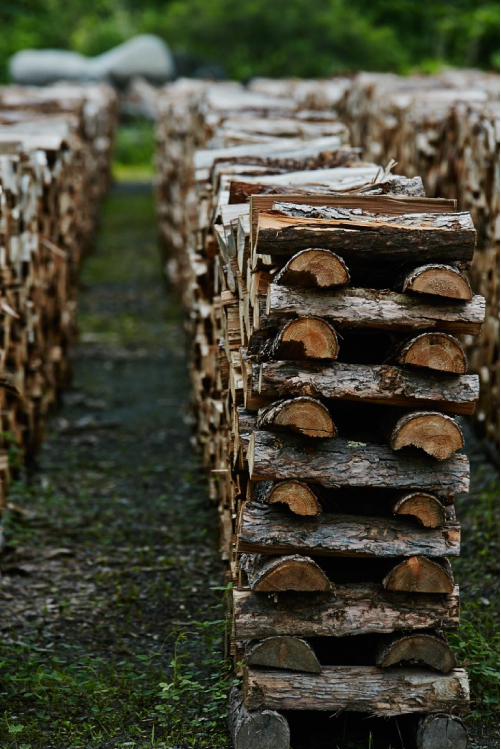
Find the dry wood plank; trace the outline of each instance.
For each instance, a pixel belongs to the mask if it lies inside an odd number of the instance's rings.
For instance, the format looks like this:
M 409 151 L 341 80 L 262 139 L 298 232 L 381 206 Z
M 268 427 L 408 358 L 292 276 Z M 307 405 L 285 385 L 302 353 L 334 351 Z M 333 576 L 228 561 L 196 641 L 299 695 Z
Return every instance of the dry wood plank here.
M 228 707 L 228 728 L 233 741 L 234 749 L 285 749 L 290 749 L 290 730 L 286 719 L 278 713 L 268 709 L 249 712 L 243 702 L 240 690 L 234 686 L 230 692 Z
M 289 431 L 298 433 L 305 436 L 317 438 L 333 438 L 337 436 L 337 430 L 328 409 L 318 400 L 309 396 L 299 396 L 295 398 L 276 401 L 259 410 L 257 417 L 256 425 L 257 429 L 269 429 L 277 431 Z
M 467 711 L 469 706 L 469 688 L 467 672 L 463 669 L 454 669 L 447 676 L 426 670 L 409 668 L 387 671 L 374 667 L 360 667 L 326 666 L 319 675 L 291 672 L 244 668 L 243 699 L 249 709 L 312 710 L 347 710 L 367 713 L 377 716 L 392 716 L 441 710 Z
M 330 592 L 317 594 L 279 593 L 272 597 L 237 588 L 232 591 L 235 632 L 237 640 L 258 639 L 271 636 L 286 635 L 301 637 L 315 637 L 320 636 L 339 637 L 375 633 L 391 633 L 397 630 L 408 630 L 433 628 L 446 629 L 456 629 L 459 622 L 459 592 L 457 586 L 449 595 L 415 594 L 387 590 L 380 584 L 363 584 L 333 585 Z
M 422 491 L 408 493 L 399 498 L 393 507 L 393 514 L 404 516 L 415 518 L 422 526 L 429 528 L 438 528 L 443 526 L 446 521 L 446 510 L 444 504 L 433 495 Z
M 350 281 L 350 276 L 347 266 L 341 258 L 331 251 L 319 248 L 309 248 L 294 255 L 276 275 L 274 279 L 274 283 L 295 287 L 330 289 L 347 285 Z
M 338 357 L 339 347 L 336 331 L 326 320 L 316 317 L 306 316 L 288 322 L 279 330 L 266 353 L 273 358 L 291 359 L 300 361 L 309 359 L 333 361 Z
M 330 582 L 323 570 L 309 557 L 297 555 L 272 557 L 260 554 L 249 554 L 240 556 L 240 566 L 247 576 L 251 590 L 258 592 L 296 591 L 309 592 L 327 592 L 331 586 Z
M 461 271 L 453 266 L 440 264 L 429 264 L 419 266 L 407 274 L 399 285 L 399 290 L 403 293 L 414 293 L 430 295 L 463 301 L 470 301 L 473 296 L 469 281 Z
M 424 556 L 413 556 L 396 565 L 383 579 L 383 586 L 388 590 L 415 593 L 451 593 L 454 588 L 454 580 L 451 566 L 447 559 L 430 559 Z
M 449 673 L 452 669 L 457 667 L 457 661 L 444 636 L 433 632 L 418 632 L 414 633 L 397 633 L 387 638 L 383 637 L 378 644 L 376 652 L 376 665 L 381 668 L 386 668 L 403 663 L 423 664 L 443 673 Z
M 429 330 L 437 329 L 442 331 L 460 334 L 479 335 L 485 315 L 485 300 L 480 296 L 474 296 L 471 301 L 461 304 L 446 302 L 437 303 L 423 302 L 421 298 L 389 291 L 350 288 L 333 291 L 325 291 L 314 289 L 304 289 L 271 283 L 268 289 L 265 315 L 261 310 L 259 323 L 260 327 L 283 324 L 284 319 L 310 316 L 327 320 L 336 327 L 365 328 L 400 331 Z
M 454 378 L 422 372 L 409 371 L 401 367 L 388 365 L 365 365 L 333 362 L 328 365 L 310 362 L 270 361 L 252 364 L 251 392 L 269 398 L 304 395 L 335 400 L 365 401 L 385 405 L 409 407 L 431 406 L 447 413 L 472 414 L 479 391 L 479 381 L 476 375 L 465 375 Z
M 286 636 L 279 636 L 257 641 L 251 641 L 245 644 L 244 657 L 245 662 L 248 666 L 255 667 L 255 666 L 290 670 L 311 673 L 321 673 L 321 667 L 313 649 L 307 641 L 301 638 Z
M 258 482 L 254 490 L 253 501 L 264 504 L 283 504 L 287 506 L 291 512 L 304 517 L 314 517 L 320 514 L 322 510 L 320 503 L 314 492 L 308 485 L 303 482 L 297 481 L 283 481 L 281 482 Z
M 462 347 L 458 340 L 449 334 L 438 332 L 426 332 L 412 338 L 404 343 L 390 358 L 400 365 L 429 369 L 451 374 L 462 375 L 468 371 L 468 363 Z
M 468 733 L 462 721 L 456 716 L 446 713 L 435 713 L 426 716 L 420 719 L 416 728 L 416 749 L 468 749 L 470 744 L 469 740 Z
M 459 424 L 451 417 L 441 413 L 429 411 L 419 411 L 406 414 L 398 418 L 391 431 L 389 442 L 392 449 L 397 450 L 410 446 L 421 449 L 429 455 L 441 461 L 449 459 L 456 451 L 464 448 L 464 438 Z
M 277 435 L 262 431 L 254 431 L 251 436 L 247 453 L 251 480 L 275 480 L 294 479 L 334 487 L 344 486 L 407 489 L 419 489 L 434 492 L 439 496 L 453 496 L 469 490 L 469 462 L 464 454 L 455 455 L 447 461 L 437 462 L 427 456 L 403 456 L 382 445 L 351 443 L 343 439 L 323 440 L 305 443 L 304 439 L 291 435 Z
M 393 519 L 345 515 L 332 513 L 323 513 L 317 517 L 305 518 L 291 514 L 284 509 L 251 503 L 243 503 L 237 533 L 237 551 L 264 554 L 304 554 L 336 556 L 360 556 L 413 557 L 417 555 L 432 556 L 458 556 L 460 552 L 460 530 L 458 523 L 448 523 L 439 530 L 422 527 L 408 522 L 403 518 Z

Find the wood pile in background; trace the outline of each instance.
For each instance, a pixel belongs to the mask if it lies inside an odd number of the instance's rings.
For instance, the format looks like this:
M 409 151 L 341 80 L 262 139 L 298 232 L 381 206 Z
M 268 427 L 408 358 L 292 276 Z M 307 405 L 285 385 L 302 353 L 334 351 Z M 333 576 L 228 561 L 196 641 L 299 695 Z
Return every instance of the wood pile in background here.
M 31 458 L 42 440 L 47 413 L 56 400 L 59 388 L 68 381 L 68 347 L 74 335 L 78 266 L 95 227 L 98 205 L 109 187 L 111 153 L 117 110 L 117 97 L 109 86 L 79 86 L 60 84 L 46 88 L 27 88 L 11 86 L 0 88 L 0 297 L 2 336 L 0 351 L 2 369 L 0 447 L 2 489 L 1 506 L 4 502 L 8 473 L 7 446 L 13 442 L 19 446 L 27 459 Z
M 468 742 L 460 720 L 442 714 L 468 710 L 468 679 L 448 647 L 444 631 L 458 627 L 459 595 L 447 557 L 459 554 L 460 530 L 454 515 L 454 496 L 469 490 L 469 467 L 455 414 L 472 413 L 478 395 L 478 377 L 469 374 L 458 334 L 479 335 L 484 316 L 484 299 L 471 293 L 465 273 L 471 267 L 476 235 L 470 215 L 457 212 L 455 200 L 426 198 L 421 179 L 400 177 L 361 158 L 349 144 L 346 129 L 329 109 L 303 109 L 291 83 L 285 92 L 265 81 L 252 93 L 234 85 L 179 81 L 160 92 L 158 106 L 158 199 L 166 266 L 184 301 L 189 339 L 197 438 L 209 474 L 211 498 L 218 502 L 221 524 L 221 549 L 233 587 L 229 616 L 232 624 L 230 648 L 243 688 L 230 696 L 229 722 L 236 747 L 289 747 L 289 728 L 279 710 L 351 710 L 382 716 L 434 714 L 418 723 L 418 746 L 431 745 L 453 731 L 459 748 Z

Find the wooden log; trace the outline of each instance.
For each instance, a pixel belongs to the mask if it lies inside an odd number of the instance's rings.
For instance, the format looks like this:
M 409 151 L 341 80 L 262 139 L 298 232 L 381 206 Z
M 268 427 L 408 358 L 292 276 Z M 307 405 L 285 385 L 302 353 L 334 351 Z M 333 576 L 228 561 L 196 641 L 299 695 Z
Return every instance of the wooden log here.
M 288 553 L 301 553 L 322 556 L 362 556 L 403 557 L 460 555 L 460 530 L 458 523 L 450 523 L 438 530 L 418 526 L 401 518 L 394 519 L 325 513 L 313 518 L 304 518 L 292 515 L 284 509 L 244 502 L 241 509 L 237 534 L 237 551 L 267 554 Z
M 416 749 L 467 749 L 470 745 L 468 733 L 462 721 L 456 716 L 446 713 L 435 713 L 422 717 L 417 724 L 415 737 L 416 745 Z
M 413 556 L 396 565 L 383 579 L 383 585 L 387 590 L 416 593 L 434 593 L 449 594 L 454 590 L 454 580 L 451 567 L 447 560 L 430 559 L 422 556 Z
M 433 632 L 420 632 L 416 633 L 398 633 L 387 638 L 382 638 L 377 647 L 375 663 L 379 668 L 386 668 L 403 663 L 425 665 L 443 673 L 449 673 L 452 669 L 457 667 L 457 662 L 445 638 Z
M 299 360 L 315 359 L 332 361 L 337 358 L 339 350 L 337 335 L 333 327 L 325 320 L 311 316 L 292 320 L 286 323 L 277 334 L 270 348 L 269 355 L 273 358 Z
M 305 517 L 314 517 L 320 514 L 322 510 L 320 503 L 312 489 L 305 482 L 295 481 L 283 481 L 281 482 L 260 482 L 256 485 L 253 498 L 255 502 L 266 504 L 273 504 L 277 503 L 287 505 L 290 511 L 297 515 Z
M 446 519 L 446 511 L 443 503 L 430 493 L 419 491 L 406 494 L 397 500 L 393 507 L 393 513 L 397 515 L 410 516 L 414 518 L 423 526 L 429 528 L 439 528 L 445 525 Z
M 406 489 L 419 489 L 434 492 L 439 496 L 454 496 L 462 492 L 467 492 L 469 487 L 469 464 L 466 455 L 455 455 L 447 461 L 435 462 L 424 456 L 403 456 L 382 445 L 352 443 L 345 440 L 322 440 L 305 443 L 304 439 L 293 435 L 276 435 L 269 432 L 256 431 L 251 434 L 247 455 L 251 480 L 273 480 L 296 479 L 332 487 L 343 486 Z
M 252 364 L 251 392 L 267 398 L 306 395 L 336 400 L 362 401 L 384 405 L 415 407 L 431 406 L 445 412 L 460 414 L 471 414 L 474 410 L 479 391 L 479 381 L 476 375 L 465 375 L 455 378 L 423 372 L 410 371 L 400 367 L 388 365 L 368 365 L 333 362 L 328 365 L 311 362 L 299 363 L 284 361 L 270 361 Z
M 457 586 L 449 595 L 421 594 L 411 594 L 387 590 L 380 584 L 361 584 L 333 585 L 330 592 L 317 594 L 277 593 L 274 597 L 264 596 L 251 591 L 234 588 L 232 594 L 236 638 L 240 640 L 265 638 L 270 636 L 287 635 L 302 637 L 315 637 L 319 636 L 338 637 L 375 633 L 391 633 L 397 630 L 408 630 L 433 628 L 446 629 L 457 628 L 459 621 L 459 592 Z
M 408 340 L 390 358 L 400 365 L 424 368 L 451 374 L 464 375 L 468 370 L 468 363 L 462 347 L 458 340 L 452 336 L 439 332 L 426 332 Z
M 290 749 L 290 733 L 287 721 L 283 716 L 276 712 L 268 709 L 249 712 L 243 702 L 240 690 L 234 686 L 230 692 L 228 707 L 228 728 L 233 741 L 234 749 L 276 749 Z
M 270 319 L 263 318 L 261 323 L 269 325 L 279 325 L 284 319 L 309 316 L 328 320 L 335 327 L 366 328 L 400 331 L 429 330 L 435 329 L 460 334 L 479 335 L 485 315 L 485 300 L 480 296 L 474 296 L 471 301 L 462 304 L 450 303 L 433 304 L 413 296 L 387 291 L 347 288 L 331 292 L 323 290 L 297 288 L 273 283 L 269 285 L 266 306 L 266 312 Z
M 276 636 L 257 641 L 252 641 L 245 646 L 244 661 L 250 668 L 255 666 L 290 670 L 311 673 L 320 673 L 322 669 L 313 649 L 307 641 L 301 638 L 286 636 Z
M 276 401 L 261 409 L 258 413 L 256 425 L 258 429 L 267 429 L 296 432 L 305 436 L 320 438 L 333 438 L 337 436 L 337 430 L 327 408 L 318 400 L 309 396 L 300 396 L 292 399 Z
M 243 679 L 243 698 L 248 709 L 320 710 L 365 712 L 375 716 L 392 716 L 444 709 L 463 711 L 469 710 L 469 688 L 467 672 L 463 669 L 453 669 L 449 675 L 440 675 L 426 670 L 409 668 L 387 671 L 372 667 L 325 666 L 319 675 L 290 672 L 245 668 Z M 435 749 L 442 745 L 436 744 Z
M 394 425 L 390 433 L 389 444 L 393 450 L 399 450 L 410 445 L 423 450 L 429 455 L 441 461 L 449 459 L 456 451 L 464 448 L 464 438 L 459 424 L 452 417 L 436 412 L 418 411 L 401 416 Z
M 403 293 L 415 293 L 424 294 L 463 301 L 470 301 L 473 295 L 469 282 L 460 270 L 450 265 L 436 264 L 429 264 L 420 266 L 407 273 L 402 282 L 398 284 L 398 289 Z
M 334 288 L 346 285 L 350 282 L 350 276 L 347 266 L 341 258 L 331 251 L 319 248 L 310 248 L 295 254 L 275 276 L 274 283 L 283 284 L 293 287 L 318 288 Z
M 331 585 L 329 580 L 321 568 L 310 558 L 298 555 L 274 557 L 258 554 L 249 554 L 240 556 L 240 566 L 247 576 L 251 590 L 258 592 L 296 591 L 325 592 L 329 590 Z
M 298 218 L 275 211 L 261 212 L 258 218 L 256 242 L 253 248 L 253 266 L 258 253 L 276 257 L 290 257 L 299 251 L 311 247 L 330 249 L 340 255 L 350 268 L 354 266 L 370 268 L 387 265 L 396 268 L 405 263 L 448 263 L 453 262 L 462 268 L 470 268 L 477 236 L 469 213 L 435 214 L 407 214 L 399 216 L 371 216 L 345 209 L 333 209 L 340 218 Z

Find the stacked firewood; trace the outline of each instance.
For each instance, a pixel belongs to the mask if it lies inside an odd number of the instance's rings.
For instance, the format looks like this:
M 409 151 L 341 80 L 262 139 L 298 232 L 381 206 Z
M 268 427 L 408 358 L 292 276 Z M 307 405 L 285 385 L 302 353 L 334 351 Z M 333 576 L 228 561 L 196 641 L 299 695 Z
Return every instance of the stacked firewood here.
M 76 298 L 76 275 L 81 256 L 95 226 L 98 204 L 108 188 L 113 129 L 115 125 L 117 102 L 113 90 L 106 86 L 82 87 L 59 85 L 45 89 L 0 88 L 0 249 L 2 340 L 0 351 L 2 368 L 0 460 L 4 487 L 8 473 L 6 451 L 9 445 L 16 444 L 29 459 L 40 445 L 48 411 L 57 398 L 58 390 L 68 379 L 68 346 L 73 336 Z
M 499 75 L 474 71 L 448 71 L 438 76 L 401 78 L 397 76 L 365 73 L 358 75 L 338 106 L 349 124 L 354 144 L 361 146 L 365 157 L 380 160 L 396 159 L 400 172 L 410 176 L 421 175 L 428 195 L 457 199 L 459 209 L 470 212 L 478 233 L 477 255 L 470 276 L 472 289 L 486 298 L 486 321 L 479 339 L 465 338 L 471 370 L 480 375 L 481 387 L 479 404 L 474 417 L 481 434 L 496 443 L 499 439 L 499 135 Z
M 459 527 L 454 514 L 454 496 L 468 490 L 469 470 L 457 414 L 472 414 L 478 395 L 478 376 L 467 374 L 467 361 L 457 336 L 479 334 L 484 315 L 484 299 L 473 295 L 465 274 L 472 262 L 476 234 L 469 214 L 456 212 L 455 200 L 426 198 L 421 179 L 395 176 L 373 164 L 361 162 L 342 125 L 325 111 L 298 109 L 295 99 L 258 91 L 248 93 L 235 86 L 179 82 L 159 95 L 159 205 L 168 271 L 178 285 L 187 313 L 197 437 L 211 480 L 211 496 L 219 502 L 223 558 L 229 562 L 231 638 L 229 645 L 243 686 L 230 697 L 229 722 L 236 747 L 289 747 L 289 726 L 280 710 L 358 711 L 380 716 L 423 713 L 417 731 L 418 747 L 438 747 L 453 736 L 454 747 L 465 747 L 468 741 L 460 719 L 451 715 L 468 709 L 468 680 L 447 644 L 445 631 L 458 626 L 459 598 L 448 557 L 459 554 Z

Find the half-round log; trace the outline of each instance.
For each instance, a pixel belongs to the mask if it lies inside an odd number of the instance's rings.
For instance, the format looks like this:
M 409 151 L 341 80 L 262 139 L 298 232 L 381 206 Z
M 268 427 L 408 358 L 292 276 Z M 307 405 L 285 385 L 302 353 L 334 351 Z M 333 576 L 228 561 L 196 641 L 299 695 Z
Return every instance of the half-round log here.
M 408 446 L 413 446 L 422 450 L 438 460 L 445 460 L 449 458 L 458 450 L 464 448 L 464 439 L 460 426 L 452 417 L 438 412 L 423 412 L 406 414 L 398 419 L 390 435 L 390 447 L 396 451 Z
M 456 268 L 452 266 L 440 264 L 429 264 L 418 267 L 407 275 L 402 284 L 402 292 L 413 292 L 466 301 L 472 300 L 472 291 L 469 283 L 465 276 Z
M 347 285 L 350 281 L 350 275 L 346 264 L 340 257 L 330 250 L 317 248 L 310 248 L 299 252 L 290 259 L 274 278 L 274 283 L 310 288 L 333 288 Z
M 422 526 L 429 528 L 438 528 L 443 526 L 446 521 L 446 513 L 444 505 L 434 495 L 421 491 L 416 491 L 402 497 L 393 505 L 393 513 L 396 514 L 414 517 Z
M 338 358 L 339 346 L 336 331 L 328 322 L 320 318 L 310 316 L 291 320 L 279 331 L 272 345 L 271 350 L 272 357 L 280 359 L 299 360 L 307 360 L 311 359 L 332 361 Z
M 457 662 L 449 646 L 444 638 L 432 633 L 413 633 L 406 635 L 399 634 L 382 643 L 376 654 L 376 665 L 380 667 L 385 668 L 402 663 L 410 663 L 418 665 L 424 664 L 443 673 L 447 673 L 452 669 L 457 667 Z
M 293 480 L 274 483 L 270 482 L 260 482 L 257 486 L 254 495 L 254 501 L 272 504 L 279 503 L 286 504 L 293 513 L 299 515 L 307 517 L 313 517 L 319 515 L 322 511 L 321 505 L 313 491 L 305 482 Z
M 306 592 L 326 592 L 330 590 L 331 585 L 329 580 L 321 568 L 309 557 L 297 555 L 273 557 L 259 554 L 245 554 L 240 557 L 240 567 L 247 575 L 251 590 L 258 592 L 299 591 Z
M 300 638 L 288 636 L 277 636 L 264 639 L 250 645 L 245 652 L 245 660 L 248 666 L 262 666 L 311 673 L 321 673 L 321 666 L 312 648 L 307 641 Z
M 406 342 L 397 353 L 395 359 L 398 364 L 418 367 L 461 375 L 466 373 L 468 369 L 467 359 L 459 341 L 451 335 L 443 333 L 428 332 L 419 335 Z
M 309 396 L 300 396 L 292 399 L 277 401 L 261 409 L 258 413 L 256 425 L 258 429 L 269 429 L 283 431 L 292 431 L 309 437 L 326 438 L 333 438 L 337 436 L 337 431 L 327 408 L 319 401 Z
M 233 687 L 230 693 L 228 705 L 228 724 L 231 737 L 232 736 L 234 749 L 285 749 L 290 749 L 290 732 L 287 720 L 280 713 L 270 710 L 258 710 L 250 712 L 244 706 L 240 690 Z
M 440 562 L 424 557 L 415 557 L 407 559 L 395 566 L 383 579 L 383 585 L 387 590 L 420 593 L 451 593 L 454 587 L 454 582 L 450 563 L 445 559 Z
M 419 721 L 416 732 L 416 749 L 468 749 L 469 745 L 469 737 L 466 728 L 460 719 L 453 715 L 445 713 L 437 713 L 425 716 Z

